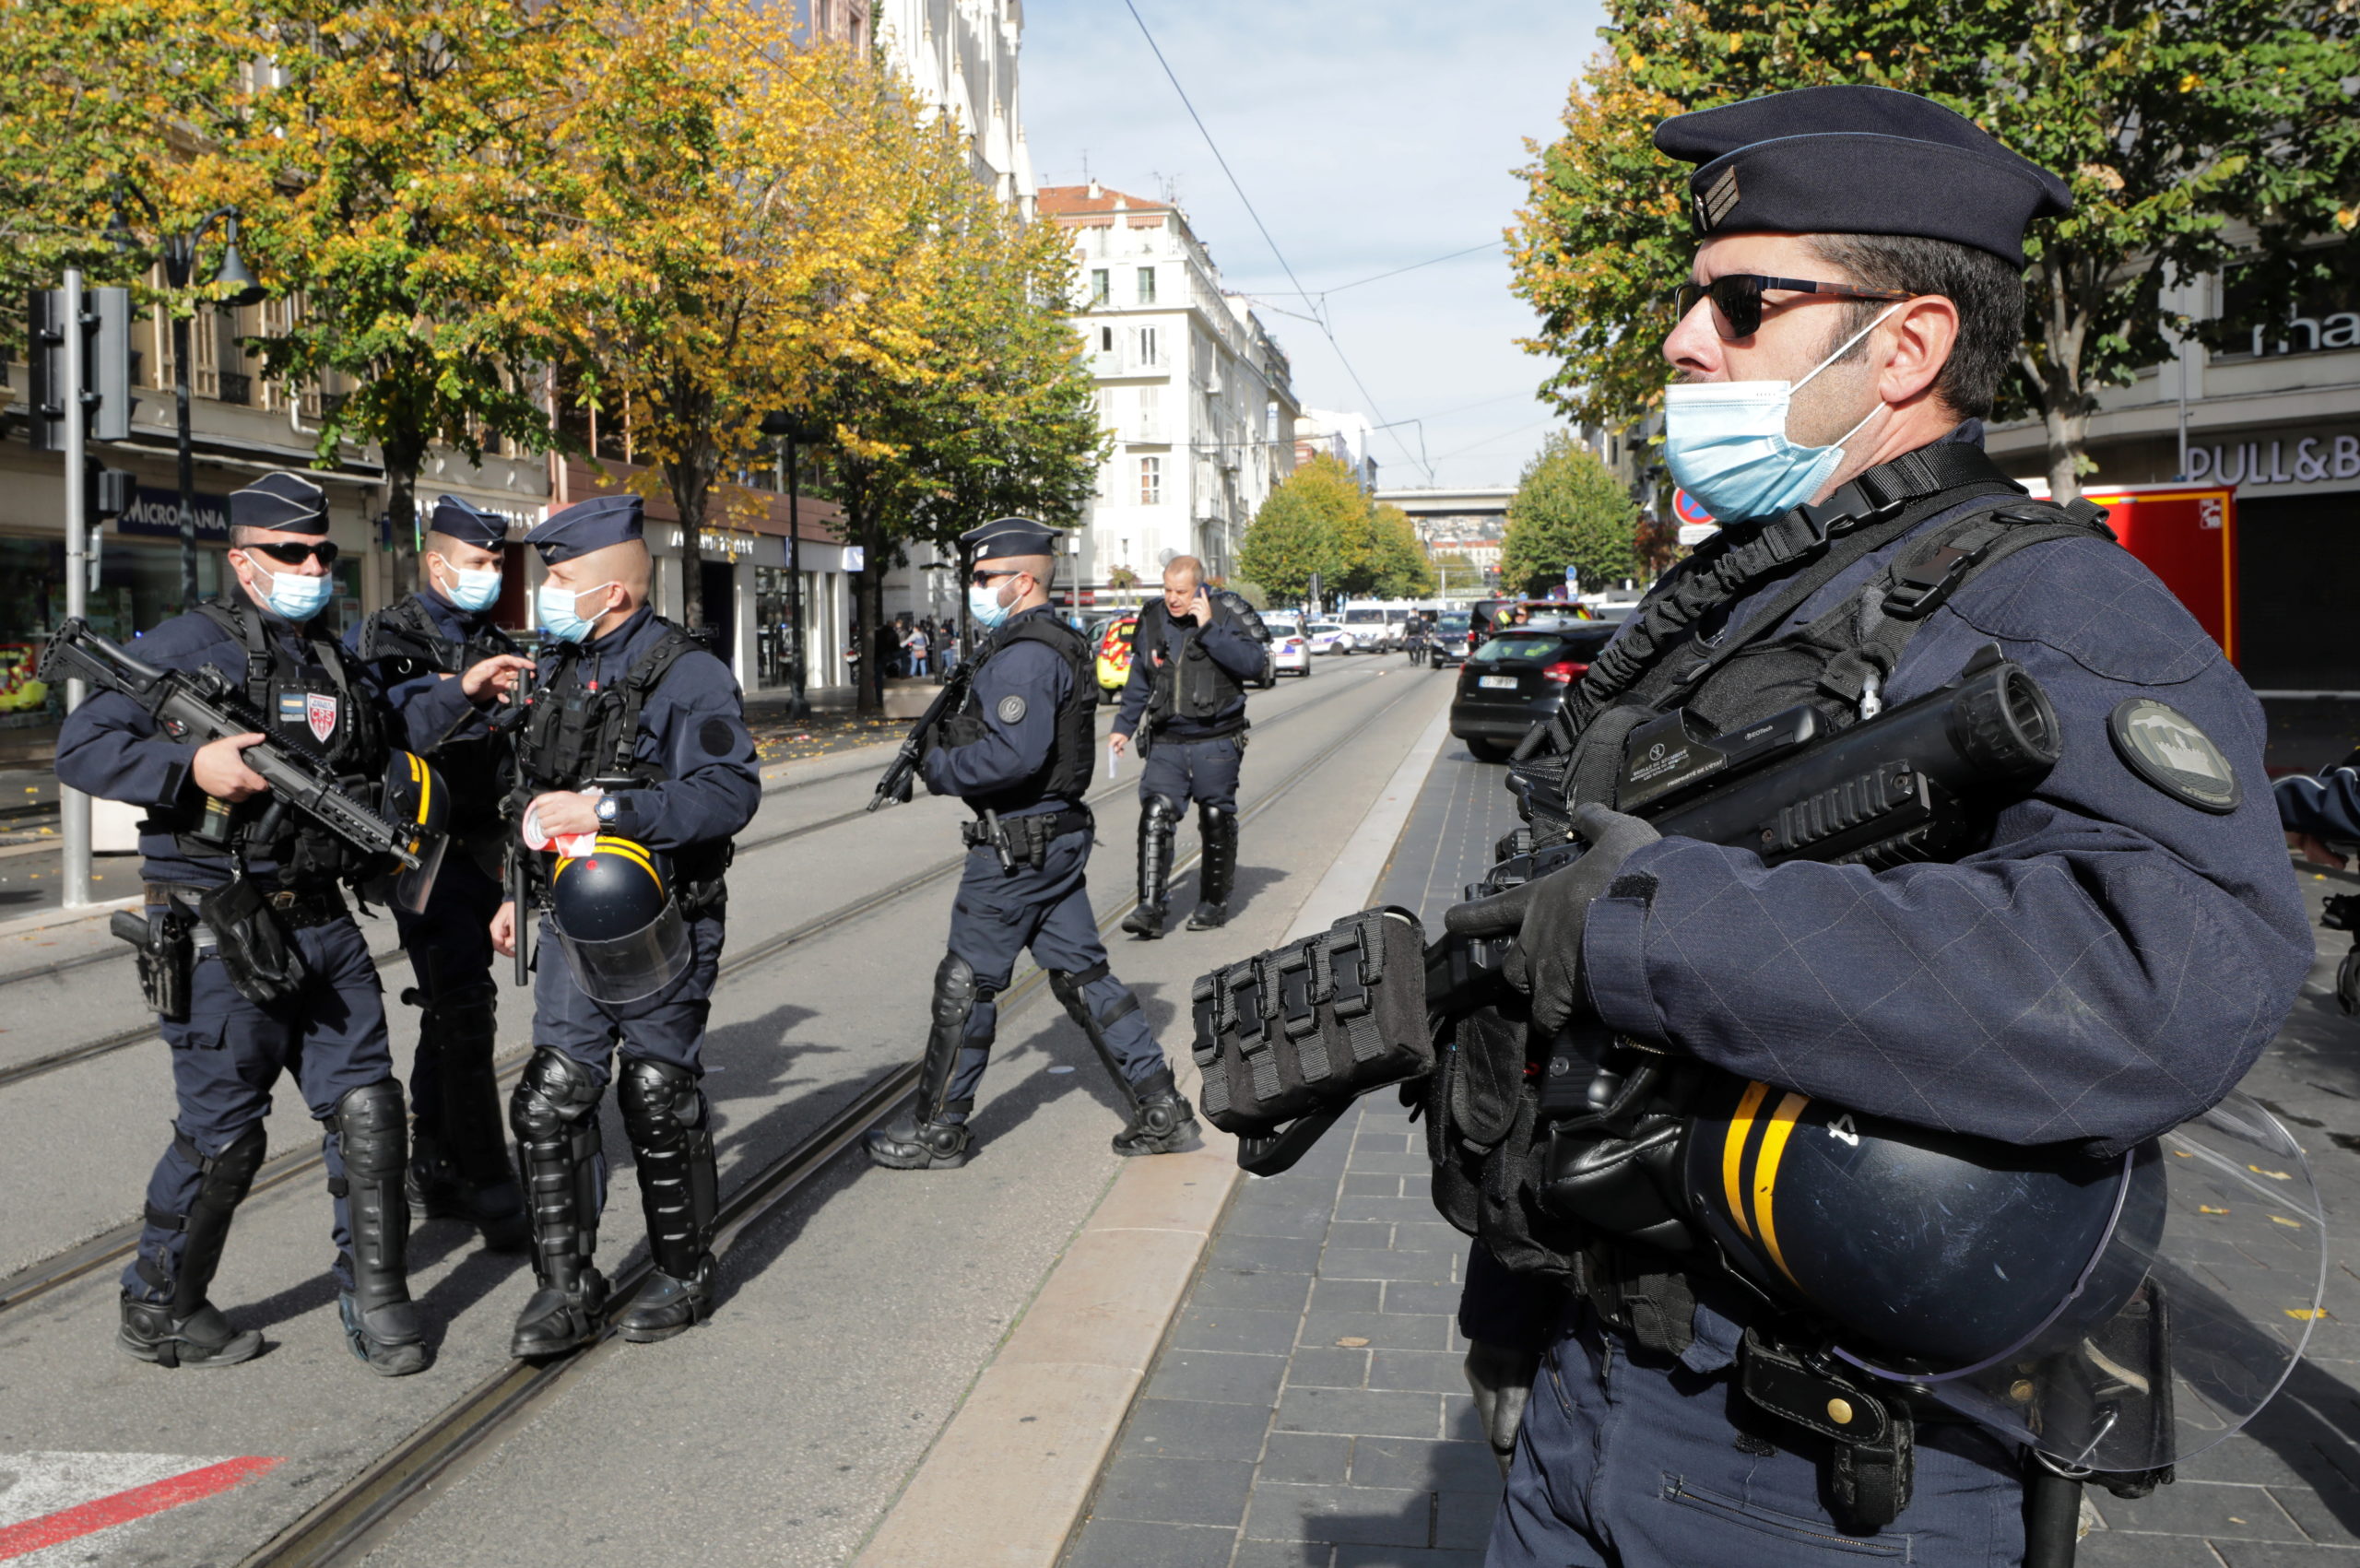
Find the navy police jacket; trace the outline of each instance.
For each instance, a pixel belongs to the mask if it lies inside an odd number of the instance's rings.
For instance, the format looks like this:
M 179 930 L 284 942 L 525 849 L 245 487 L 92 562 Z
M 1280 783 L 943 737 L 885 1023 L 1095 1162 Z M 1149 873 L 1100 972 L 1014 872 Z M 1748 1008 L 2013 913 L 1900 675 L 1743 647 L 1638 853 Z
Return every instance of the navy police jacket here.
M 925 755 L 919 769 L 931 794 L 961 796 L 979 809 L 990 807 L 1004 819 L 1062 810 L 1077 800 L 1063 794 L 1042 794 L 1035 799 L 1020 793 L 1047 767 L 1057 740 L 1057 714 L 1072 690 L 1073 669 L 1048 643 L 1033 640 L 1008 641 L 1008 631 L 1029 615 L 1056 616 L 1053 607 L 1043 606 L 1010 618 L 974 669 L 966 709 L 982 722 L 982 737 L 964 745 L 936 747 Z
M 761 786 L 752 739 L 745 725 L 740 688 L 721 659 L 701 648 L 683 653 L 646 698 L 641 712 L 633 756 L 661 771 L 663 778 L 647 785 L 609 792 L 600 803 L 614 802 L 611 817 L 602 815 L 601 829 L 658 850 L 672 851 L 731 839 L 748 825 L 761 803 Z M 643 606 L 610 632 L 582 643 L 575 663 L 576 678 L 598 690 L 619 681 L 668 633 L 669 628 Z M 536 681 L 545 684 L 559 662 L 559 644 L 548 644 L 540 654 Z
M 2360 843 L 2360 773 L 2349 761 L 2323 771 L 2316 776 L 2297 775 L 2280 779 L 2273 789 L 2281 825 L 2287 831 L 2307 834 L 2324 841 L 2343 843 Z
M 459 814 L 454 826 L 461 831 L 497 825 L 500 786 L 493 743 L 487 728 L 490 710 L 482 707 L 461 722 L 430 758 L 454 794 L 454 805 Z M 436 592 L 422 589 L 411 595 L 443 638 L 463 644 L 492 626 L 490 612 L 472 613 L 459 609 Z M 457 679 L 429 669 L 397 678 L 389 678 L 386 669 L 372 670 L 396 711 L 404 710 L 434 686 Z M 346 651 L 358 660 L 364 621 L 355 621 L 341 639 Z
M 2045 687 L 2062 725 L 2062 759 L 2032 796 L 2000 814 L 1991 846 L 1957 861 L 1886 870 L 1797 862 L 1768 868 L 1752 852 L 1670 837 L 1637 850 L 1587 916 L 1581 957 L 1589 1000 L 1603 1022 L 1643 1042 L 1658 1042 L 1740 1075 L 1907 1122 L 2028 1145 L 2078 1139 L 2108 1150 L 2129 1147 L 2204 1111 L 2234 1089 L 2289 1013 L 2315 950 L 2263 766 L 2265 718 L 2248 687 L 2171 593 L 2126 549 L 2096 538 L 2041 542 L 1995 562 L 1936 609 L 1905 650 L 1883 694 L 1894 705 L 1953 681 L 1977 649 L 1995 642 Z M 2135 698 L 2165 702 L 2209 736 L 2242 786 L 2235 809 L 2215 815 L 2150 782 L 2118 751 L 2109 718 Z M 1800 628 L 1859 590 L 1910 541 L 1905 537 L 1855 564 L 1796 609 L 1782 631 Z M 1735 1341 L 1700 1308 L 1694 1368 Z M 1467 1303 L 1470 1335 L 1485 1313 L 1475 1292 Z M 1743 625 L 1751 606 L 1740 600 L 1723 625 Z M 1938 512 L 1911 538 L 1955 515 Z
M 192 797 L 191 763 L 199 746 L 161 735 L 145 710 L 126 695 L 98 691 L 65 720 L 57 745 L 56 771 L 61 782 L 93 796 L 160 810 Z M 171 619 L 137 639 L 131 649 L 140 660 L 163 669 L 194 670 L 210 665 L 242 692 L 248 665 L 243 645 L 211 619 L 191 611 Z M 389 742 L 423 753 L 468 716 L 470 705 L 457 680 L 433 683 L 393 701 L 369 666 L 349 660 L 358 695 L 393 710 L 398 717 L 386 727 Z M 187 856 L 170 834 L 144 833 L 139 837 L 145 879 L 211 886 L 228 881 L 231 869 L 226 856 Z M 305 640 L 292 624 L 265 611 L 265 625 L 287 650 L 302 659 Z M 274 878 L 278 867 L 265 856 L 252 855 L 247 863 L 249 872 L 263 881 Z
M 1198 642 L 1218 666 L 1242 683 L 1260 678 L 1264 667 L 1264 647 L 1233 619 L 1217 612 L 1211 624 L 1197 633 Z M 1130 736 L 1142 721 L 1153 693 L 1156 659 L 1146 655 L 1150 650 L 1136 648 L 1113 732 Z M 1160 721 L 1157 737 L 1177 742 L 1236 732 L 1246 704 L 1243 693 L 1208 719 L 1193 720 L 1171 713 Z M 1142 623 L 1152 619 L 1163 627 L 1162 660 L 1172 663 L 1179 659 L 1187 633 L 1198 631 L 1195 617 L 1174 618 L 1161 612 L 1150 618 L 1143 613 Z

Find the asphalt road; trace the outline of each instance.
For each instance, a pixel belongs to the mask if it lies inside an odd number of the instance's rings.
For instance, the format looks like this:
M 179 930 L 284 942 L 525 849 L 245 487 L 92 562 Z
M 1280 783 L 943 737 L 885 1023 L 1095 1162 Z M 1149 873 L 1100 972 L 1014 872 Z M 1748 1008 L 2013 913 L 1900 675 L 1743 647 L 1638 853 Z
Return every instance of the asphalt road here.
M 899 1174 L 841 1159 L 726 1257 L 716 1320 L 682 1338 L 609 1356 L 421 1507 L 369 1561 L 390 1565 L 672 1562 L 690 1550 L 706 1564 L 838 1562 L 867 1532 L 1114 1173 L 1115 1097 L 1086 1044 L 1043 989 L 1007 1015 L 979 1113 L 980 1156 L 962 1173 Z M 27 1563 L 233 1563 L 504 1362 L 507 1330 L 530 1287 L 523 1260 L 487 1254 L 449 1222 L 423 1224 L 412 1240 L 413 1282 L 438 1349 L 427 1373 L 382 1382 L 350 1358 L 336 1327 L 324 1199 L 315 1170 L 257 1195 L 242 1211 L 214 1296 L 236 1322 L 263 1329 L 271 1348 L 254 1363 L 199 1377 L 135 1364 L 112 1347 L 116 1289 L 111 1266 L 0 1314 L 0 1557 Z M 708 1044 L 725 1193 L 918 1048 L 954 881 L 938 876 L 858 914 L 824 918 L 951 861 L 961 808 L 939 800 L 826 825 L 866 802 L 870 779 L 853 772 L 771 794 L 748 840 L 806 826 L 816 831 L 740 855 L 732 874 L 731 949 L 820 922 L 796 948 L 724 977 Z M 139 1022 L 129 969 L 80 923 L 0 946 L 0 1277 L 130 1220 L 171 1112 L 161 1046 L 152 1040 L 13 1081 L 7 1067 Z M 1242 803 L 1248 808 L 1310 760 L 1326 760 L 1245 828 L 1236 919 L 1224 933 L 1114 943 L 1114 961 L 1171 1048 L 1186 1048 L 1187 984 L 1198 972 L 1276 941 L 1402 755 L 1446 701 L 1448 682 L 1392 658 L 1324 662 L 1314 676 L 1258 697 Z M 171 1492 L 192 1470 L 239 1484 L 19 1556 L 9 1531 L 78 1505 L 104 1510 Z M 1095 905 L 1111 918 L 1128 900 L 1136 765 L 1101 800 Z M 599 1260 L 610 1271 L 638 1252 L 642 1228 L 625 1140 L 609 1107 L 605 1143 L 617 1171 Z M 272 1125 L 274 1157 L 307 1149 L 316 1134 L 289 1093 Z M 525 1011 L 515 997 L 503 1009 L 502 1039 L 523 1044 Z M 396 1054 L 406 1067 L 412 1014 L 396 1007 Z M 408 983 L 405 964 L 387 957 L 388 991 Z

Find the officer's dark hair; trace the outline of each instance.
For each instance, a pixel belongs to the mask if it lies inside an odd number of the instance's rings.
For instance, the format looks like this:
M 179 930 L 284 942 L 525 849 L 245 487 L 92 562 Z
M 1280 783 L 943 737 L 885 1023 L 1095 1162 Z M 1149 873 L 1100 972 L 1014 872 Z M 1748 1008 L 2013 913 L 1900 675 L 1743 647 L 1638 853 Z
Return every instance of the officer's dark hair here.
M 1823 233 L 1803 236 L 1812 254 L 1845 275 L 1835 281 L 1949 298 L 1958 311 L 1958 337 L 1934 384 L 1937 396 L 1951 412 L 1962 419 L 1988 417 L 2022 338 L 2024 295 L 2022 273 L 1994 253 L 1955 242 L 1913 236 Z M 1889 301 L 1850 301 L 1836 341 L 1859 332 L 1891 306 Z M 1865 340 L 1845 354 L 1847 360 L 1866 351 Z

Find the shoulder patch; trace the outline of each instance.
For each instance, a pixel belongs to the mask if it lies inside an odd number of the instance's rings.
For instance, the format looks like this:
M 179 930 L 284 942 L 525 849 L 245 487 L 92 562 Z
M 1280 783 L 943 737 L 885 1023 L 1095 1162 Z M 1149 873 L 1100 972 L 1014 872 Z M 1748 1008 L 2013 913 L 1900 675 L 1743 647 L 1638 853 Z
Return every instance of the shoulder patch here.
M 719 717 L 713 717 L 703 720 L 700 727 L 699 737 L 702 747 L 710 756 L 726 756 L 737 747 L 737 730 L 728 720 Z
M 1003 724 L 1014 725 L 1022 721 L 1029 710 L 1025 697 L 1012 693 L 1000 700 L 996 710 L 997 715 Z
M 2130 698 L 2114 707 L 2107 726 L 2116 749 L 2127 765 L 2154 787 L 2197 808 L 2215 814 L 2233 812 L 2242 801 L 2242 788 L 2229 761 L 2209 737 L 2192 721 L 2167 704 L 2147 698 Z

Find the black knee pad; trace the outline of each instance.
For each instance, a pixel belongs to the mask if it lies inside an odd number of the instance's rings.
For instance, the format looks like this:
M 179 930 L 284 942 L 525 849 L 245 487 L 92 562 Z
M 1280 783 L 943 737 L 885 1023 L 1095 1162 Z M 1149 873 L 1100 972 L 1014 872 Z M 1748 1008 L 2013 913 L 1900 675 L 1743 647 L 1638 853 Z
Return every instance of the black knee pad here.
M 947 1025 L 963 1022 L 982 1001 L 986 1000 L 992 993 L 980 983 L 972 967 L 966 961 L 955 955 L 947 955 L 938 968 L 933 996 L 933 1017 L 936 1023 Z
M 267 1150 L 267 1135 L 265 1124 L 258 1120 L 241 1131 L 216 1158 L 207 1159 L 198 1152 L 195 1144 L 175 1130 L 175 1144 L 199 1172 L 199 1184 L 186 1216 L 162 1216 L 150 1211 L 150 1221 L 183 1228 L 201 1214 L 224 1220 L 247 1197 Z
M 1150 795 L 1144 797 L 1142 807 L 1142 828 L 1152 822 L 1159 829 L 1174 829 L 1185 815 L 1185 803 L 1162 795 Z
M 350 1090 L 340 1098 L 330 1119 L 338 1139 L 348 1182 L 359 1184 L 394 1179 L 402 1172 L 407 1151 L 407 1125 L 402 1091 L 395 1080 L 388 1079 Z
M 547 1046 L 537 1048 L 510 1100 L 511 1126 L 519 1138 L 527 1142 L 546 1142 L 559 1136 L 563 1129 L 594 1116 L 602 1092 L 590 1070 L 561 1052 Z
M 667 1134 L 673 1130 L 693 1130 L 703 1125 L 707 1110 L 698 1078 L 677 1065 L 653 1060 L 634 1058 L 624 1061 L 618 1083 L 618 1103 L 637 1141 L 645 1141 L 640 1134 Z

